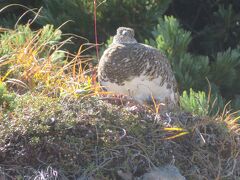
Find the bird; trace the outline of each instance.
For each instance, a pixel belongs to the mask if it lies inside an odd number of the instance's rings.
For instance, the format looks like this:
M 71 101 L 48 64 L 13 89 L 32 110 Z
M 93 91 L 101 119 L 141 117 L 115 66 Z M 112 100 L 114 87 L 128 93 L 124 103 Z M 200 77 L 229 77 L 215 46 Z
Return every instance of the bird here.
M 168 109 L 173 109 L 179 105 L 179 94 L 177 88 L 177 83 L 169 61 L 164 54 L 157 49 L 149 45 L 138 43 L 135 37 L 134 29 L 127 27 L 119 27 L 114 37 L 112 42 L 104 52 L 100 59 L 98 66 L 98 78 L 99 82 L 107 91 L 132 97 L 133 99 L 142 104 L 153 100 L 163 105 Z

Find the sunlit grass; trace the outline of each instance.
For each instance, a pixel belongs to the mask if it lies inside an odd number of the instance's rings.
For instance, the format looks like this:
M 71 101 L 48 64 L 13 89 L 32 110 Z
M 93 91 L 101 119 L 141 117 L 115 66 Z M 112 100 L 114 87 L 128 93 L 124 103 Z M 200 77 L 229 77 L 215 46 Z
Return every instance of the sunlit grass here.
M 222 113 L 215 119 L 219 121 L 225 122 L 227 126 L 229 131 L 233 133 L 235 133 L 239 135 L 240 135 L 240 118 L 239 114 L 240 110 L 239 111 L 235 111 L 233 112 L 229 110 L 228 111 L 228 107 L 230 103 L 229 101 L 228 105 L 227 103 L 224 108 Z
M 7 72 L 1 73 L 0 80 L 14 85 L 18 88 L 22 88 L 26 91 L 38 91 L 39 93 L 55 95 L 60 94 L 69 94 L 78 95 L 80 94 L 75 92 L 80 89 L 84 91 L 84 96 L 88 93 L 93 93 L 97 94 L 100 92 L 100 88 L 96 81 L 96 77 L 93 77 L 91 71 L 94 71 L 90 68 L 92 57 L 81 55 L 86 49 L 91 48 L 91 45 L 82 45 L 76 55 L 71 54 L 60 49 L 65 44 L 71 42 L 71 37 L 64 41 L 60 41 L 61 33 L 59 29 L 54 30 L 52 26 L 48 25 L 35 32 L 31 31 L 28 25 L 24 26 L 21 26 L 14 30 L 8 30 L 1 38 L 3 41 L 5 50 L 2 50 L 1 54 L 5 55 L 0 62 L 0 68 L 5 68 Z

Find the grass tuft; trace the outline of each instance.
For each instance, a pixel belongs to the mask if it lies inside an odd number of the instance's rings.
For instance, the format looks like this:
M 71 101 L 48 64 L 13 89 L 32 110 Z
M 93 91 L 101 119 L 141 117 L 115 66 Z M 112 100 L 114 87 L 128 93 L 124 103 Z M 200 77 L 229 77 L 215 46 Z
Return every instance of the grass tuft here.
M 77 96 L 76 90 L 82 90 L 86 93 L 99 92 L 100 88 L 96 83 L 93 83 L 94 79 L 86 72 L 89 67 L 88 64 L 92 61 L 92 57 L 81 55 L 86 50 L 81 46 L 77 55 L 73 55 L 65 51 L 60 48 L 71 41 L 71 37 L 61 42 L 61 31 L 58 29 L 55 30 L 52 25 L 47 25 L 37 31 L 32 31 L 29 24 L 24 26 L 19 26 L 14 30 L 9 30 L 0 36 L 2 47 L 0 53 L 2 56 L 0 63 L 0 68 L 2 69 L 0 77 L 1 81 L 5 81 L 12 84 L 12 88 L 20 93 L 23 93 L 29 91 L 36 91 L 44 94 L 57 96 L 67 94 L 73 94 Z

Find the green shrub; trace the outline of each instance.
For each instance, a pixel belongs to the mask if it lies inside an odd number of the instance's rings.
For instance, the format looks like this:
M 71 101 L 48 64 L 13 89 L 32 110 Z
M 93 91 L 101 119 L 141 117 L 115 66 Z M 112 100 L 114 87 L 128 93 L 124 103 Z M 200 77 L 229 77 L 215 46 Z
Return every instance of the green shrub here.
M 14 134 L 14 133 L 18 133 L 23 135 L 28 134 L 32 136 L 34 142 L 35 137 L 41 137 L 41 134 L 47 134 L 49 131 L 51 126 L 52 119 L 54 119 L 56 115 L 56 114 L 60 109 L 57 99 L 42 96 L 38 95 L 31 95 L 25 94 L 27 95 L 17 97 L 14 102 L 15 104 L 14 114 L 12 118 L 4 118 L 1 122 L 1 129 L 0 138 L 2 142 L 7 136 L 10 136 Z
M 174 64 L 175 62 L 173 61 L 178 61 L 179 59 L 178 58 L 182 56 L 186 53 L 189 44 L 191 40 L 191 34 L 190 32 L 183 29 L 177 19 L 172 16 L 164 16 L 164 18 L 160 18 L 157 25 L 153 29 L 152 34 L 154 38 L 155 39 L 150 39 L 150 40 L 146 42 L 149 43 L 165 53 Z
M 208 84 L 206 78 L 210 81 L 212 87 L 212 94 L 219 94 L 215 96 L 222 96 L 228 100 L 239 94 L 240 84 L 235 82 L 240 82 L 240 50 L 239 46 L 234 49 L 229 48 L 225 51 L 219 52 L 210 56 L 202 56 L 193 54 L 188 51 L 189 44 L 191 40 L 191 36 L 190 32 L 183 29 L 179 23 L 178 20 L 173 17 L 166 17 L 160 19 L 158 24 L 155 28 L 152 33 L 155 38 L 147 40 L 145 42 L 157 48 L 165 54 L 166 54 L 172 66 L 178 82 L 180 91 L 189 90 L 191 87 L 195 90 L 199 90 L 207 92 Z
M 209 65 L 209 61 L 208 57 L 200 56 L 193 55 L 187 52 L 189 44 L 191 40 L 191 33 L 183 29 L 179 23 L 175 18 L 171 16 L 169 17 L 165 16 L 164 19 L 161 18 L 158 25 L 154 29 L 152 32 L 154 39 L 145 40 L 147 41 L 145 42 L 157 48 L 165 54 L 169 59 L 171 63 L 176 76 L 176 78 L 179 83 L 179 87 L 180 91 L 187 90 L 190 88 L 201 89 L 206 83 L 205 77 L 206 77 L 210 69 Z
M 0 64 L 0 76 L 5 76 L 8 71 L 12 71 L 11 67 L 14 66 L 20 62 L 25 65 L 29 64 L 30 67 L 33 57 L 33 56 L 38 60 L 42 58 L 46 58 L 50 54 L 51 46 L 55 45 L 60 42 L 61 34 L 61 30 L 55 30 L 52 25 L 47 25 L 38 31 L 32 31 L 27 23 L 27 25 L 23 25 L 17 26 L 16 30 L 10 30 L 6 31 L 2 34 L 0 34 L 0 57 L 2 57 Z M 64 53 L 58 51 L 54 51 L 52 55 L 52 61 L 59 61 L 57 62 L 63 61 Z M 21 68 L 18 67 L 18 70 L 14 73 L 21 72 Z M 20 76 L 19 74 L 14 76 Z
M 190 112 L 195 115 L 201 116 L 205 116 L 208 115 L 209 107 L 209 103 L 207 98 L 205 92 L 202 91 L 196 92 L 191 89 L 190 88 L 190 92 L 188 94 L 185 90 L 180 98 L 180 104 L 181 108 L 185 111 Z
M 0 80 L 0 111 L 2 110 L 3 112 L 12 111 L 14 109 L 15 105 L 15 95 L 12 93 L 8 92 L 6 87 Z
M 32 31 L 28 23 L 25 25 L 20 25 L 14 30 L 5 31 L 4 33 L 0 34 L 0 40 L 1 44 L 0 55 L 1 57 L 15 52 L 20 48 L 25 46 L 31 43 L 30 40 L 34 40 L 35 44 L 36 47 L 41 45 L 44 43 L 51 45 L 58 43 L 61 38 L 61 31 L 57 29 L 58 30 L 54 29 L 52 25 L 46 25 L 39 31 Z M 46 54 L 46 49 L 45 50 L 44 48 L 43 53 L 44 55 L 44 50 Z M 33 38 L 35 37 L 36 39 Z
M 222 94 L 226 97 L 234 98 L 234 96 L 240 93 L 240 83 L 238 83 L 240 80 L 240 46 L 234 49 L 228 48 L 226 51 L 220 52 L 213 56 L 214 60 L 210 66 L 211 68 L 208 76 L 210 81 L 216 85 L 219 89 L 221 93 Z
M 100 41 L 104 41 L 111 35 L 115 33 L 117 27 L 122 26 L 129 26 L 135 29 L 138 39 L 143 40 L 147 36 L 151 35 L 150 31 L 154 26 L 157 22 L 158 18 L 166 11 L 168 7 L 172 0 L 156 0 L 152 1 L 138 0 L 112 0 L 102 2 L 97 9 L 97 19 L 99 38 Z M 94 33 L 93 10 L 93 1 L 85 0 L 71 0 L 67 1 L 61 0 L 54 0 L 50 1 L 46 0 L 43 0 L 43 8 L 42 13 L 43 17 L 40 18 L 36 21 L 40 24 L 43 25 L 47 23 L 54 24 L 55 27 L 58 27 L 67 21 L 71 20 L 74 22 L 70 22 L 62 28 L 63 32 L 72 33 L 88 38 L 92 42 L 94 42 Z M 138 23 L 141 22 L 141 25 Z
M 16 25 L 17 20 L 18 20 L 16 15 L 14 14 L 7 14 L 5 17 L 1 18 L 0 19 L 0 27 L 6 28 L 10 28 L 14 27 L 15 23 Z
M 202 13 L 208 11 L 208 18 L 205 19 L 204 26 L 198 29 L 194 29 L 198 32 L 195 32 L 195 38 L 192 43 L 196 48 L 191 50 L 199 53 L 207 55 L 215 54 L 218 52 L 224 51 L 229 48 L 235 49 L 239 45 L 240 41 L 240 28 L 239 24 L 240 16 L 239 9 L 240 5 L 238 0 L 233 0 L 231 1 L 223 1 L 216 3 L 214 1 L 206 3 L 204 6 L 207 8 L 206 11 L 202 11 Z M 198 19 L 201 21 L 201 18 Z M 199 22 L 199 24 L 201 23 L 203 22 Z

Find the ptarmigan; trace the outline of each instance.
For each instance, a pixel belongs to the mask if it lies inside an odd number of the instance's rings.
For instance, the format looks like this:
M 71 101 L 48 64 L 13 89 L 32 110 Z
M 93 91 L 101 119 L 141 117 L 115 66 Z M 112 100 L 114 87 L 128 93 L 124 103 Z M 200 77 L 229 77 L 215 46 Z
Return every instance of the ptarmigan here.
M 156 49 L 148 45 L 138 43 L 134 37 L 134 30 L 130 28 L 124 27 L 119 27 L 116 34 L 113 39 L 113 43 L 105 50 L 100 60 L 98 68 L 98 77 L 101 85 L 105 87 L 109 91 L 116 93 L 130 96 L 134 99 L 141 103 L 154 99 L 158 101 L 158 103 L 164 103 L 166 107 L 171 109 L 175 107 L 178 103 L 179 96 L 177 90 L 177 86 L 175 78 L 173 72 L 169 63 L 165 56 Z

